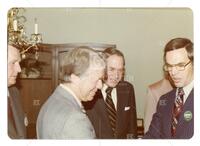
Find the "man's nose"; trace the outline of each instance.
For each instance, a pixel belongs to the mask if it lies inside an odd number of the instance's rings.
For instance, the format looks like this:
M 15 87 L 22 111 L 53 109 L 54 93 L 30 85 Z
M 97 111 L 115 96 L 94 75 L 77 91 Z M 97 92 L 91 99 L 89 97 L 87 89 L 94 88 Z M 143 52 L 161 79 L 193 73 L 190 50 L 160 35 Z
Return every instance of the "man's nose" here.
M 21 68 L 18 62 L 16 65 L 16 69 L 17 73 L 20 73 L 21 72 Z
M 173 75 L 174 75 L 178 73 L 178 71 L 176 67 L 177 66 L 173 66 L 171 69 L 170 73 Z
M 115 71 L 114 74 L 115 79 L 118 79 L 120 75 L 121 74 L 117 71 Z

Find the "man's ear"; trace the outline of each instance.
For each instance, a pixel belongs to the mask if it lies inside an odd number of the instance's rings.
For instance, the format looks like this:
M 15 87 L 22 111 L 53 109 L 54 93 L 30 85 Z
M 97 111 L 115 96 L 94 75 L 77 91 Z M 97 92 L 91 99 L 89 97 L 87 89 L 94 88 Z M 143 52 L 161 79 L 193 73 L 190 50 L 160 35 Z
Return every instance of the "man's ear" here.
M 70 81 L 73 83 L 79 83 L 80 79 L 80 77 L 74 74 L 71 74 L 70 77 Z

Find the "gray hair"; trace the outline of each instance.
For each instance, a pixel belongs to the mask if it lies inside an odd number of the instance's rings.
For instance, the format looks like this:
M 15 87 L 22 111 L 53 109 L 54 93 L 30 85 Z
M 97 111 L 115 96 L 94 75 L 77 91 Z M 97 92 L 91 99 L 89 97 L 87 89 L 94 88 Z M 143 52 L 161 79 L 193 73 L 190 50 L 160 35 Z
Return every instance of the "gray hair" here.
M 63 58 L 63 60 L 61 64 L 61 80 L 64 82 L 70 82 L 70 78 L 71 74 L 73 74 L 80 77 L 86 73 L 89 67 L 93 66 L 93 69 L 97 68 L 97 69 L 101 67 L 101 68 L 105 69 L 105 65 L 106 66 L 104 57 L 98 52 L 89 47 L 85 46 L 83 46 L 73 49 L 67 53 L 66 54 Z

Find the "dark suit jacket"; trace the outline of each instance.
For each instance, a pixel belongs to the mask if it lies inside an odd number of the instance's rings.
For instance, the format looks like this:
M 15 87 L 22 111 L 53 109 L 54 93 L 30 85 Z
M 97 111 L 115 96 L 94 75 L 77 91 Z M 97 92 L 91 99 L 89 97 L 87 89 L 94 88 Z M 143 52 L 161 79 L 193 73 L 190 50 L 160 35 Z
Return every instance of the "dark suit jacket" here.
M 172 112 L 176 95 L 176 88 L 168 93 L 162 96 L 161 97 L 157 105 L 157 110 L 156 112 L 153 116 L 150 127 L 146 134 L 145 134 L 144 138 L 161 139 L 173 139 L 171 138 L 178 139 L 187 139 L 192 137 L 193 136 L 194 126 L 194 122 L 193 97 L 194 99 L 193 95 L 194 89 L 192 89 L 192 90 L 184 104 L 184 106 L 180 116 L 179 123 L 177 127 L 176 133 L 174 137 L 171 137 L 171 130 L 172 116 Z M 188 121 L 184 119 L 184 114 L 186 111 L 190 111 L 192 114 L 192 119 Z
M 130 83 L 123 81 L 118 84 L 116 88 L 117 94 L 117 114 L 116 131 L 116 135 L 118 136 L 114 137 L 109 121 L 106 110 L 106 107 L 101 90 L 98 90 L 93 100 L 90 102 L 83 103 L 85 107 L 87 114 L 93 125 L 96 133 L 97 138 L 104 139 L 110 139 L 117 138 L 121 139 L 126 138 L 136 138 L 137 136 L 137 131 L 136 133 L 137 127 L 137 123 L 136 109 L 135 98 L 134 89 L 132 85 Z
M 25 118 L 25 114 L 22 107 L 21 100 L 22 100 L 20 96 L 19 90 L 14 86 L 13 86 L 9 88 L 9 92 L 10 96 L 9 95 L 10 101 L 10 105 L 12 109 L 13 116 L 15 124 L 12 121 L 8 115 L 8 135 L 10 138 L 17 139 L 25 139 L 26 137 L 26 127 L 24 123 Z

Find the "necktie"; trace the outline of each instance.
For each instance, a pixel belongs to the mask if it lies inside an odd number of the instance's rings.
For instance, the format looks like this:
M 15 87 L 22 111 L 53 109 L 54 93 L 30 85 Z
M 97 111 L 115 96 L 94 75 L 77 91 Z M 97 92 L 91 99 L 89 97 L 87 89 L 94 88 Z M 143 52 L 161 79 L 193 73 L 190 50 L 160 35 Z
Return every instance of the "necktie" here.
M 174 136 L 176 132 L 176 127 L 177 127 L 180 115 L 181 112 L 183 107 L 183 100 L 184 92 L 183 88 L 178 88 L 178 92 L 177 96 L 175 100 L 173 112 L 172 119 L 171 132 L 173 137 Z
M 109 87 L 106 89 L 106 95 L 107 93 L 106 98 L 106 103 L 105 101 L 106 105 L 108 116 L 111 126 L 114 136 L 115 136 L 116 122 L 116 111 L 113 101 L 111 97 L 111 92 L 113 88 Z

